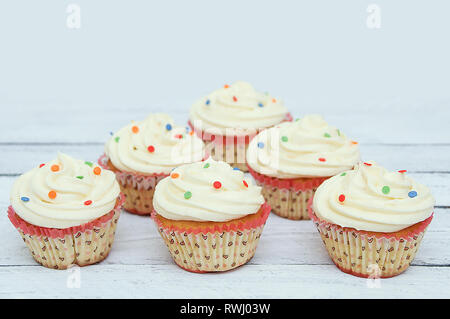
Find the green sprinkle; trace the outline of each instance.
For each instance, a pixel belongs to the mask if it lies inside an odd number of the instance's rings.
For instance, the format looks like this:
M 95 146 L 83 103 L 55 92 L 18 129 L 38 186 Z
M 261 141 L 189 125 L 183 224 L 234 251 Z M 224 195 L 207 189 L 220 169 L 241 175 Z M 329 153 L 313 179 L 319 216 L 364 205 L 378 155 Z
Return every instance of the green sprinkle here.
M 80 179 L 80 180 L 84 178 L 84 176 L 76 176 L 76 178 Z
M 389 194 L 390 192 L 390 187 L 388 186 L 383 186 L 382 191 L 384 194 Z
M 337 129 L 338 136 L 342 135 L 340 133 L 340 131 L 341 130 Z
M 328 133 L 326 133 L 325 132 L 324 137 L 329 138 L 332 136 Z
M 211 164 L 207 163 L 202 167 L 207 168 L 211 166 L 209 165 Z
M 282 136 L 281 139 L 283 142 L 287 142 L 288 141 L 288 137 L 286 136 Z
M 93 166 L 93 163 L 88 161 L 86 161 L 85 164 L 91 167 Z
M 345 176 L 346 174 L 346 172 L 345 172 L 340 175 L 341 176 Z
M 115 137 L 115 139 L 114 139 L 116 143 L 118 143 L 120 139 L 120 137 Z
M 300 118 L 298 118 L 294 121 L 300 121 Z
M 189 191 L 188 191 L 184 193 L 184 198 L 186 199 L 190 199 L 192 197 L 192 193 Z

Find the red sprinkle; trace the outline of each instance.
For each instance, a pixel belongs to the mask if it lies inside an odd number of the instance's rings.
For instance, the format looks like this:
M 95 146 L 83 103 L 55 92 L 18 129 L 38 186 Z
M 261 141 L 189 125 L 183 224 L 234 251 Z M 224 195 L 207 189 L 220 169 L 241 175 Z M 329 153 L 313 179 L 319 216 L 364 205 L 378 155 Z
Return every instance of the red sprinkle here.
M 364 162 L 364 165 L 368 166 L 372 166 L 372 164 L 370 163 Z
M 44 162 L 43 164 L 41 164 L 40 163 L 39 168 L 43 168 L 41 167 L 45 166 Z
M 244 179 L 243 182 L 244 186 L 248 188 L 248 184 Z
M 344 202 L 345 200 L 345 195 L 343 194 L 341 194 L 338 199 L 339 199 L 340 202 Z
M 183 136 L 182 134 L 176 134 L 175 137 L 176 138 L 180 139 L 184 137 Z
M 401 173 L 405 173 L 408 171 L 406 170 L 400 170 L 397 172 Z
M 88 200 L 84 202 L 84 206 L 85 204 L 87 206 L 92 204 L 92 200 Z
M 147 148 L 150 153 L 153 153 L 155 150 L 154 146 L 150 145 L 151 146 L 147 146 L 149 147 Z
M 219 189 L 220 189 L 222 185 L 221 182 L 217 181 L 216 180 L 213 184 L 214 188 Z
M 319 158 L 318 160 L 322 162 L 325 162 L 327 160 L 324 158 Z
M 236 96 L 233 96 L 233 101 L 236 102 L 238 101 L 236 100 L 238 100 Z

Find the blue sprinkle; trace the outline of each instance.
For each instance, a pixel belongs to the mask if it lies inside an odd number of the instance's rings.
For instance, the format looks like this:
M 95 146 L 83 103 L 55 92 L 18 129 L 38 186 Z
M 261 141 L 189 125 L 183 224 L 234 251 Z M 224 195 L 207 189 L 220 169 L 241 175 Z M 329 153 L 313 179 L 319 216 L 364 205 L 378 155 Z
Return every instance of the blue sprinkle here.
M 190 127 L 186 126 L 186 133 L 189 133 L 190 131 Z
M 239 171 L 241 170 L 237 167 L 234 167 L 233 170 L 235 170 Z
M 261 103 L 258 104 L 259 107 L 263 107 L 263 104 Z
M 110 132 L 110 135 L 113 136 L 115 134 L 112 132 Z
M 30 199 L 27 197 L 21 197 L 21 200 L 24 202 L 28 202 Z
M 260 149 L 264 148 L 264 143 L 262 142 L 258 142 L 257 146 L 259 147 L 257 148 L 262 148 Z
M 210 99 L 206 100 L 206 105 L 209 105 L 210 104 L 210 100 L 208 100 Z
M 416 197 L 417 196 L 417 192 L 415 191 L 410 191 L 408 194 L 409 197 L 412 198 Z
M 172 130 L 172 125 L 170 124 L 166 124 L 166 130 L 168 130 L 168 131 Z

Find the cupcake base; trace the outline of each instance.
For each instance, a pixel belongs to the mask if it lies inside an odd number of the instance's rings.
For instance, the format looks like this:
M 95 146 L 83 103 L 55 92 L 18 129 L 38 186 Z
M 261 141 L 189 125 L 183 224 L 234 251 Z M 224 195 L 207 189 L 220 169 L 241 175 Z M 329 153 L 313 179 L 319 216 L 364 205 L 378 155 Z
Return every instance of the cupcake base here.
M 161 173 L 159 174 L 145 175 L 141 175 L 129 172 L 125 172 L 118 170 L 106 156 L 107 155 L 103 155 L 99 158 L 98 163 L 102 168 L 110 170 L 116 174 L 116 178 L 119 183 L 120 188 L 125 197 L 125 201 L 123 206 L 125 210 L 131 213 L 139 215 L 150 215 L 153 210 L 153 197 L 156 185 L 161 180 L 169 175 Z
M 266 220 L 270 212 L 270 206 L 265 203 L 256 214 L 248 215 L 242 218 L 223 223 L 207 222 L 178 221 L 168 220 L 155 212 L 152 216 L 158 227 L 158 231 L 166 244 L 173 259 L 178 266 L 185 270 L 198 273 L 207 272 L 222 272 L 236 268 L 246 263 L 253 257 Z
M 49 228 L 41 227 L 30 224 L 19 217 L 10 205 L 8 209 L 8 216 L 10 220 L 19 232 L 23 240 L 29 249 L 34 259 L 43 266 L 54 269 L 66 269 L 75 264 L 79 266 L 84 266 L 97 263 L 105 259 L 108 255 L 111 249 L 113 243 L 117 223 L 120 216 L 121 207 L 124 200 L 121 194 L 113 211 L 91 222 L 79 226 L 62 229 Z
M 310 218 L 308 212 L 308 202 L 314 195 L 317 188 L 327 177 L 302 178 L 294 179 L 280 179 L 264 175 L 257 172 L 247 165 L 250 173 L 254 178 L 257 184 L 262 187 L 262 193 L 265 199 L 272 208 L 272 212 L 281 217 L 293 220 L 309 220 Z
M 319 232 L 332 261 L 341 271 L 355 276 L 367 278 L 389 278 L 400 274 L 406 270 L 414 259 L 426 230 L 434 215 L 423 221 L 398 232 L 388 233 L 361 231 L 351 228 L 343 227 L 324 221 L 317 217 L 312 208 L 312 198 L 309 202 L 309 213 Z

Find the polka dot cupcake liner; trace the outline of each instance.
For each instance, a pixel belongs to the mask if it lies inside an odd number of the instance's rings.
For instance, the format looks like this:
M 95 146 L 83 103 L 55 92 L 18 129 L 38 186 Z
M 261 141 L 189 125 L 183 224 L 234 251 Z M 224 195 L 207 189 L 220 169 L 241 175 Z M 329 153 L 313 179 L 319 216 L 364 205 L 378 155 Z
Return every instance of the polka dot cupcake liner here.
M 62 229 L 40 227 L 31 224 L 19 217 L 10 205 L 8 209 L 8 217 L 18 231 L 34 259 L 43 266 L 54 269 L 66 269 L 73 265 L 84 266 L 100 262 L 107 257 L 113 244 L 116 227 L 124 200 L 124 196 L 121 194 L 117 201 L 115 208 L 109 213 L 88 223 L 78 226 Z
M 120 171 L 113 167 L 107 156 L 104 154 L 98 159 L 98 164 L 105 169 L 111 170 L 116 174 L 116 178 L 119 183 L 121 190 L 125 197 L 124 209 L 131 213 L 142 215 L 150 215 L 153 209 L 153 197 L 156 185 L 161 180 L 170 175 L 162 173 L 147 175 L 142 175 L 134 173 Z
M 222 135 L 208 133 L 195 127 L 189 120 L 188 124 L 198 137 L 202 139 L 205 143 L 207 150 L 213 159 L 217 161 L 222 161 L 226 162 L 232 166 L 236 167 L 245 172 L 247 172 L 246 159 L 246 151 L 251 140 L 260 132 L 266 128 L 254 130 L 247 134 L 237 136 L 237 135 L 226 136 Z M 292 121 L 293 119 L 291 114 L 287 112 L 285 119 L 281 122 Z
M 168 220 L 163 218 L 155 212 L 152 215 L 161 236 L 166 244 L 173 259 L 176 264 L 183 269 L 192 272 L 202 273 L 207 272 L 221 272 L 230 270 L 243 265 L 249 261 L 254 255 L 266 221 L 270 211 L 270 205 L 264 204 L 255 216 L 248 215 L 240 219 L 222 223 L 206 222 L 189 222 Z
M 272 208 L 272 212 L 281 217 L 293 220 L 309 220 L 308 205 L 309 200 L 312 199 L 316 190 L 327 177 L 306 178 L 298 179 L 280 179 L 264 175 L 257 172 L 247 165 L 250 173 L 254 178 L 257 184 L 262 187 L 262 193 L 265 199 L 270 205 Z
M 309 214 L 317 228 L 331 259 L 334 263 L 341 271 L 355 276 L 369 278 L 389 278 L 400 274 L 406 270 L 412 262 L 418 250 L 426 230 L 434 215 L 425 220 L 400 231 L 392 233 L 387 233 L 360 231 L 352 228 L 342 227 L 338 225 L 322 220 L 317 216 L 312 208 L 312 199 L 309 200 L 308 207 Z

